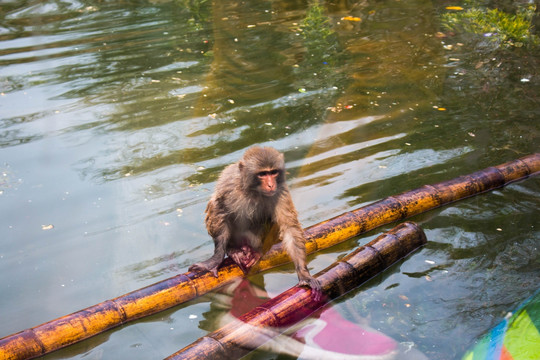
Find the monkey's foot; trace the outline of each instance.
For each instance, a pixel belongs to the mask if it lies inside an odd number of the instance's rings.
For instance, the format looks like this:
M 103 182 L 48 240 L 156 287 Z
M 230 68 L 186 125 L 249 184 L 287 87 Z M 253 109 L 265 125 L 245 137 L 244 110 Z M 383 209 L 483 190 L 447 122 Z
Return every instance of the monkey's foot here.
M 213 276 L 217 278 L 218 276 L 218 265 L 213 266 L 204 262 L 200 262 L 194 264 L 190 266 L 188 270 L 194 272 L 209 272 L 214 275 Z
M 312 290 L 312 299 L 317 302 L 321 300 L 323 295 L 322 288 L 322 287 L 319 281 L 312 277 L 308 277 L 310 278 L 306 278 L 300 279 L 298 285 L 301 286 L 307 286 L 311 288 Z
M 232 249 L 228 251 L 228 254 L 238 266 L 242 269 L 244 273 L 247 273 L 252 266 L 261 258 L 261 254 L 248 245 L 244 245 L 239 249 Z

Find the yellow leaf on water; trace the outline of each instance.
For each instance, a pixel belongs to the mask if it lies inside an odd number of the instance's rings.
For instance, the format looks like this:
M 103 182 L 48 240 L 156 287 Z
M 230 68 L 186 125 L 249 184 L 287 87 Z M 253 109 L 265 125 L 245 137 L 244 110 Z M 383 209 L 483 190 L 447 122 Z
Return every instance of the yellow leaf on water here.
M 344 20 L 357 22 L 363 21 L 360 19 L 362 18 L 350 16 L 346 16 L 346 17 L 341 18 L 341 20 Z

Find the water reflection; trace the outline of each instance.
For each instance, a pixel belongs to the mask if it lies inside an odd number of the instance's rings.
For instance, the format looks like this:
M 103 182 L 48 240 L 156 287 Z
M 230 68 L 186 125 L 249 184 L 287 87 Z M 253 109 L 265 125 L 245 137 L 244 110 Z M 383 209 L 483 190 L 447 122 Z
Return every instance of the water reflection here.
M 538 49 L 489 50 L 465 39 L 440 33 L 439 18 L 445 7 L 428 1 L 358 1 L 354 2 L 254 1 L 233 4 L 222 1 L 158 1 L 154 2 L 22 1 L 0 3 L 0 198 L 4 215 L 0 223 L 0 271 L 11 276 L 0 278 L 2 318 L 0 336 L 26 328 L 184 271 L 194 260 L 207 258 L 213 246 L 203 227 L 203 209 L 219 172 L 252 144 L 272 145 L 285 153 L 291 189 L 305 227 L 369 202 L 426 184 L 437 182 L 538 151 L 539 126 Z M 416 343 L 433 359 L 455 358 L 504 311 L 536 289 L 540 272 L 537 256 L 538 180 L 531 180 L 414 218 L 428 230 L 429 245 L 378 283 L 343 302 L 393 338 Z M 149 321 L 126 327 L 89 347 L 49 357 L 84 357 L 86 353 L 155 357 L 158 343 L 165 357 L 204 333 L 187 316 L 212 312 L 203 300 Z M 273 294 L 296 279 L 287 267 L 264 275 L 267 290 Z M 315 273 L 365 237 L 310 259 Z M 184 327 L 172 342 L 170 328 Z
M 264 286 L 262 276 L 258 275 L 249 280 L 238 280 L 226 286 L 211 296 L 211 311 L 204 314 L 205 318 L 199 325 L 209 331 L 221 329 L 212 335 L 218 340 L 223 340 L 228 354 L 243 353 L 245 349 L 257 349 L 257 355 L 276 354 L 285 358 L 352 360 L 360 358 L 380 359 L 427 360 L 425 356 L 415 348 L 413 343 L 401 343 L 370 327 L 367 319 L 356 316 L 352 322 L 344 318 L 336 307 L 326 305 L 314 312 L 306 319 L 302 313 L 305 309 L 301 309 L 295 314 L 289 314 L 291 326 L 287 328 L 268 326 L 263 328 L 256 325 L 258 321 L 243 315 L 253 310 L 260 312 L 269 298 Z M 243 334 L 230 341 L 224 341 L 232 334 Z M 203 348 L 205 344 L 197 343 L 194 348 Z M 265 317 L 260 313 L 258 317 Z

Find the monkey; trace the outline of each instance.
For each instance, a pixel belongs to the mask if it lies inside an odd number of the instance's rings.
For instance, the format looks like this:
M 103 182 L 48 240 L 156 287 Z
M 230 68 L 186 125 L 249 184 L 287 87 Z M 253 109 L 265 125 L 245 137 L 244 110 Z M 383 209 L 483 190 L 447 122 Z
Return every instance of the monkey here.
M 285 168 L 284 155 L 274 148 L 256 146 L 247 149 L 239 161 L 226 167 L 219 176 L 214 192 L 207 204 L 205 222 L 209 234 L 214 240 L 214 254 L 207 260 L 193 264 L 188 270 L 208 271 L 217 277 L 218 268 L 227 254 L 246 273 L 261 257 L 264 249 L 269 249 L 267 235 L 269 229 L 277 228 L 277 241 L 281 241 L 284 248 L 293 262 L 301 286 L 310 286 L 316 299 L 321 293 L 321 286 L 318 280 L 311 276 L 306 265 L 305 239 L 292 198 L 285 180 Z

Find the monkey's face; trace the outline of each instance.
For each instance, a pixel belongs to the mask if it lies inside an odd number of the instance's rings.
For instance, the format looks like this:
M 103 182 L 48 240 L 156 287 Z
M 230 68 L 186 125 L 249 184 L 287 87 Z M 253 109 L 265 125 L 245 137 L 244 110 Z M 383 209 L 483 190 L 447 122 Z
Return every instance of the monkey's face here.
M 272 197 L 276 195 L 283 186 L 285 179 L 284 159 L 283 154 L 272 148 L 267 147 L 263 148 L 259 147 L 252 147 L 246 151 L 242 159 L 239 161 L 238 166 L 240 173 L 240 180 L 243 184 L 245 189 L 251 192 L 255 192 L 266 197 Z
M 259 192 L 265 196 L 269 197 L 274 196 L 277 191 L 278 187 L 278 179 L 280 175 L 280 170 L 276 169 L 269 169 L 267 170 L 260 171 L 256 174 L 258 181 L 258 188 Z

